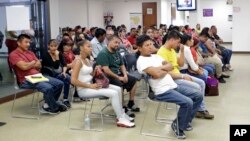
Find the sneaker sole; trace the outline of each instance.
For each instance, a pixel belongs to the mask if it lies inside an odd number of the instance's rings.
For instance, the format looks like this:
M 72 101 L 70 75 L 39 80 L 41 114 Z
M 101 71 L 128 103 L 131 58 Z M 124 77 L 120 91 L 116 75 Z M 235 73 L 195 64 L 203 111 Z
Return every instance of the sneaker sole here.
M 43 110 L 40 109 L 39 111 L 41 114 L 45 114 L 56 115 L 60 113 L 61 112 L 54 113 Z
M 119 124 L 117 123 L 118 128 L 119 127 L 130 128 L 134 128 L 135 126 L 136 125 L 130 126 L 123 124 Z

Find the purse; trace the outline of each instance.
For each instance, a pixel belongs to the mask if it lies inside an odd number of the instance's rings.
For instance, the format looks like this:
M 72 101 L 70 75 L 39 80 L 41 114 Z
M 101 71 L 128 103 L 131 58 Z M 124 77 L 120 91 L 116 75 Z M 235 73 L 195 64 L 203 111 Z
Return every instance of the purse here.
M 94 76 L 94 82 L 97 83 L 101 83 L 102 84 L 102 88 L 108 88 L 109 86 L 109 80 L 102 70 L 101 68 L 97 68 L 95 73 Z

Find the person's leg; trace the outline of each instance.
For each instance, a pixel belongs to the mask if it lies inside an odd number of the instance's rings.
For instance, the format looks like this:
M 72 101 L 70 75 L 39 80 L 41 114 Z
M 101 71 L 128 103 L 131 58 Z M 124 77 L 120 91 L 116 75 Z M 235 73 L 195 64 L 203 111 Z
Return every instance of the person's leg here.
M 178 86 L 175 90 L 187 97 L 191 99 L 192 99 L 193 104 L 193 108 L 191 113 L 191 117 L 190 115 L 189 119 L 187 119 L 188 123 L 191 123 L 198 109 L 202 102 L 203 98 L 202 93 L 201 95 L 200 91 L 198 91 L 190 87 L 186 86 L 179 86 L 178 84 Z
M 84 98 L 99 96 L 103 96 L 111 98 L 111 103 L 114 110 L 117 116 L 117 118 L 120 118 L 122 114 L 122 112 L 120 100 L 118 92 L 109 88 L 101 89 L 95 90 L 97 89 L 89 89 L 88 88 L 84 89 L 78 90 L 78 93 L 79 97 Z
M 64 86 L 64 84 L 61 80 L 51 77 L 47 76 L 45 77 L 49 79 L 48 83 L 53 86 L 53 94 L 56 101 L 58 101 L 59 98 L 61 94 L 63 86 Z
M 43 93 L 44 97 L 45 103 L 47 103 L 49 107 L 52 111 L 54 111 L 58 110 L 59 107 L 54 96 L 53 86 L 50 84 L 46 82 L 41 82 L 34 84 L 31 83 L 27 81 L 25 81 L 21 86 L 21 88 L 32 89 L 37 89 L 38 91 Z
M 190 73 L 188 72 L 189 75 L 200 79 L 204 81 L 206 83 L 208 75 L 208 71 L 204 69 L 203 70 L 204 73 L 200 75 L 198 74 Z
M 63 74 L 60 74 L 56 76 L 56 80 L 57 79 L 61 80 L 64 84 L 64 89 L 63 93 L 64 91 L 63 99 L 67 100 L 68 98 L 70 86 L 70 76 L 66 74 L 66 76 L 65 78 Z
M 190 81 L 183 79 L 176 79 L 174 80 L 177 85 L 189 87 L 198 91 L 201 91 L 201 89 L 200 85 L 192 81 Z
M 130 94 L 129 101 L 127 105 L 129 109 L 130 109 L 134 112 L 139 112 L 140 110 L 140 108 L 136 107 L 134 101 L 136 90 L 137 85 L 136 84 L 137 81 L 136 78 L 130 75 L 128 75 L 128 81 L 125 85 L 124 83 L 124 88 L 131 93 L 128 94 Z
M 205 111 L 206 110 L 205 101 L 205 97 L 204 99 L 205 95 L 205 85 L 206 87 L 205 82 L 198 78 L 191 76 L 190 77 L 192 78 L 193 82 L 197 83 L 200 87 L 201 88 L 200 91 L 202 95 L 203 99 L 202 103 L 201 104 L 198 109 L 198 111 Z
M 155 99 L 161 101 L 173 103 L 175 103 L 180 106 L 177 117 L 178 119 L 179 129 L 184 130 L 185 130 L 188 124 L 189 120 L 191 117 L 191 115 L 193 107 L 193 102 L 190 98 L 175 90 L 168 90 L 168 91 L 162 94 L 158 95 L 155 96 Z

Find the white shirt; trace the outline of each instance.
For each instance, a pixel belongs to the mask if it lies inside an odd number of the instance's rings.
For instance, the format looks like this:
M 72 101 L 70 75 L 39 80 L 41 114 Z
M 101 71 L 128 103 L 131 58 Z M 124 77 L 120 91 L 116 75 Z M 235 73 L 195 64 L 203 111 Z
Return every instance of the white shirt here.
M 95 36 L 91 41 L 92 50 L 92 54 L 94 58 L 97 58 L 97 56 L 102 49 L 108 46 L 103 42 L 101 44 L 97 39 Z
M 92 66 L 88 66 L 84 64 L 82 60 L 81 59 L 82 64 L 82 68 L 81 66 L 78 77 L 78 80 L 85 83 L 90 84 L 91 84 L 93 77 L 91 74 L 93 70 Z M 85 89 L 84 88 L 80 87 L 77 87 L 77 90 Z
M 162 94 L 167 91 L 171 89 L 173 89 L 177 87 L 177 85 L 169 74 L 166 74 L 164 77 L 156 79 L 150 78 L 149 81 L 149 85 L 150 85 L 152 89 L 156 96 L 157 95 Z M 140 74 L 145 73 L 144 70 L 150 67 L 157 67 L 162 66 L 162 61 L 163 63 L 164 59 L 157 55 L 152 55 L 149 57 L 140 56 L 137 61 L 137 68 Z
M 184 66 L 180 68 L 180 70 L 187 69 L 188 69 L 188 66 L 190 66 L 192 70 L 196 71 L 200 68 L 199 67 L 195 62 L 192 55 L 190 48 L 191 47 L 189 47 L 185 45 L 184 46 L 184 55 L 185 59 L 184 62 Z

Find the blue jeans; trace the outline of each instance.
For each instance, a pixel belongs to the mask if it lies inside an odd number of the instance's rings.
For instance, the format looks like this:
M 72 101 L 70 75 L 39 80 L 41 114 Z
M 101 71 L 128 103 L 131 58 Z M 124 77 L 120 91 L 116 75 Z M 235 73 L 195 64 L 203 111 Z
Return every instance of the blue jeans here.
M 228 49 L 224 47 L 223 48 L 221 51 L 222 58 L 222 62 L 224 65 L 229 64 L 230 64 L 230 62 L 232 54 L 232 50 Z
M 186 73 L 197 78 L 201 79 L 206 83 L 208 76 L 208 71 L 204 69 L 203 68 L 204 73 L 202 75 L 191 73 L 187 70 L 189 69 L 183 69 L 185 70 L 180 70 L 181 73 Z
M 52 77 L 46 76 L 49 80 L 48 82 L 41 82 L 33 84 L 25 80 L 23 84 L 22 83 L 21 88 L 32 89 L 37 89 L 38 91 L 43 93 L 44 97 L 45 103 L 47 103 L 49 107 L 50 107 L 52 111 L 56 111 L 59 107 L 59 106 L 56 102 L 59 98 L 62 91 L 63 86 L 63 82 L 59 80 Z
M 174 89 L 166 91 L 165 93 L 157 95 L 155 97 L 157 100 L 166 102 L 175 103 L 179 105 L 180 107 L 178 113 L 178 117 L 179 127 L 181 130 L 185 130 L 187 127 L 188 123 L 191 123 L 201 103 L 203 98 L 200 92 L 196 90 L 186 86 L 178 85 L 178 87 Z
M 215 73 L 215 65 L 213 64 L 204 64 L 206 65 L 202 66 L 204 69 L 208 71 L 208 75 L 214 75 Z
M 192 88 L 193 89 L 194 89 L 198 90 L 203 97 L 203 100 L 201 104 L 198 109 L 198 111 L 204 111 L 206 110 L 205 101 L 205 89 L 206 85 L 204 81 L 198 78 L 191 76 L 189 77 L 191 77 L 193 81 L 190 81 L 182 79 L 176 79 L 175 81 L 178 85 L 178 86 L 180 85 Z
M 67 73 L 65 78 L 63 74 L 58 74 L 55 78 L 59 79 L 60 80 L 64 83 L 64 89 L 63 93 L 64 91 L 63 99 L 68 99 L 69 91 L 70 90 L 71 78 L 70 77 Z

